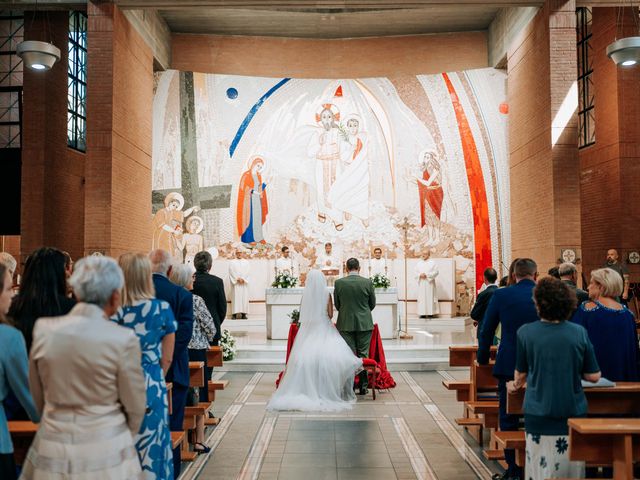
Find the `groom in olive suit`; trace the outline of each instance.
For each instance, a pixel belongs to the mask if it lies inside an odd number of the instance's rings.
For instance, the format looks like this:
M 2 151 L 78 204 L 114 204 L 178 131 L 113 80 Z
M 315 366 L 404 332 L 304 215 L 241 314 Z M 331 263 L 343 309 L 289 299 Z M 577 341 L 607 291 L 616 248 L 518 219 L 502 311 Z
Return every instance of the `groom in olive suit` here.
M 351 257 L 346 263 L 347 276 L 336 281 L 334 291 L 335 306 L 339 313 L 336 324 L 337 329 L 354 353 L 361 358 L 367 358 L 369 354 L 369 349 L 373 328 L 373 321 L 371 311 L 375 308 L 376 302 L 375 291 L 371 279 L 359 276 L 360 266 L 358 260 Z M 368 381 L 366 369 L 360 373 L 360 395 L 366 395 Z

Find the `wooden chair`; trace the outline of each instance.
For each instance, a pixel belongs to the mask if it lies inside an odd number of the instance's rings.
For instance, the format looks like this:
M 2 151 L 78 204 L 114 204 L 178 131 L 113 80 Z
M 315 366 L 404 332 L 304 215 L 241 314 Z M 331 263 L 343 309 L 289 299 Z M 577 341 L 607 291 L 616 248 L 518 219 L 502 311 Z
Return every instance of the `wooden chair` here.
M 378 364 L 375 360 L 368 358 L 363 358 L 362 361 L 364 370 L 365 369 L 369 375 L 371 373 L 372 383 L 371 388 L 373 400 L 376 401 L 376 386 L 377 376 L 380 371 Z

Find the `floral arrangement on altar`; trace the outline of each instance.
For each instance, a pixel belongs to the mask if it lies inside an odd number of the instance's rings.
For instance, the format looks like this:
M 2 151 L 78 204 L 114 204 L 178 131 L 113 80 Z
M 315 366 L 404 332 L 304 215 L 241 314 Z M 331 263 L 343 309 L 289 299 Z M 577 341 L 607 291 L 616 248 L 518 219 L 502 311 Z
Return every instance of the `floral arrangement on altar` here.
M 295 309 L 290 313 L 286 315 L 291 319 L 291 323 L 299 324 L 300 311 L 297 309 Z
M 391 285 L 390 279 L 385 275 L 381 274 L 376 274 L 371 278 L 374 288 L 378 288 L 385 289 L 389 288 Z
M 277 288 L 294 288 L 298 282 L 298 278 L 286 272 L 278 273 L 275 278 L 274 282 L 272 283 L 272 287 Z
M 229 361 L 234 359 L 236 353 L 236 349 L 235 345 L 236 341 L 234 337 L 230 333 L 228 329 L 224 329 L 219 343 L 222 349 L 223 355 L 223 361 Z

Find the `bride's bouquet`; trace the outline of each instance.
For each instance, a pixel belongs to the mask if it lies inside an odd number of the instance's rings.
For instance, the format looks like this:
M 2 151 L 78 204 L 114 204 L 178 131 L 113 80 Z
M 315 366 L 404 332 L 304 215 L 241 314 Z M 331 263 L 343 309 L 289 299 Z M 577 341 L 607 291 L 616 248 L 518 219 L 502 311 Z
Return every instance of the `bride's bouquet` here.
M 376 274 L 371 278 L 374 288 L 378 288 L 385 289 L 389 288 L 391 284 L 390 280 L 386 275 L 382 274 Z
M 277 274 L 273 283 L 272 282 L 272 287 L 277 288 L 294 288 L 298 282 L 298 278 L 286 272 L 282 272 Z

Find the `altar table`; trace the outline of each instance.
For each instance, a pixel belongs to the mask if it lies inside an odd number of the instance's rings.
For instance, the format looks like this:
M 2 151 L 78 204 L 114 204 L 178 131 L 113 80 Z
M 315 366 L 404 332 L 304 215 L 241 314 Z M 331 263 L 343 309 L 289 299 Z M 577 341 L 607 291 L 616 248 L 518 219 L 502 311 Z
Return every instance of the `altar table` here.
M 295 309 L 299 310 L 304 288 L 267 288 L 266 293 L 266 326 L 268 339 L 287 340 L 291 319 L 288 315 Z M 376 289 L 376 308 L 372 311 L 373 321 L 378 324 L 381 337 L 385 339 L 395 338 L 397 334 L 398 312 L 398 296 L 396 287 L 386 289 Z M 337 320 L 338 312 L 334 309 L 333 323 Z M 331 292 L 333 295 L 333 288 L 329 288 Z

